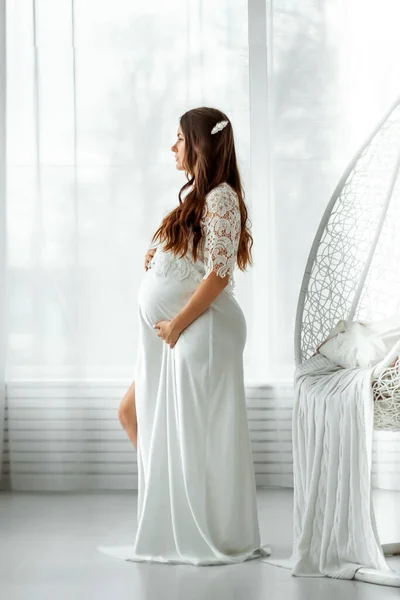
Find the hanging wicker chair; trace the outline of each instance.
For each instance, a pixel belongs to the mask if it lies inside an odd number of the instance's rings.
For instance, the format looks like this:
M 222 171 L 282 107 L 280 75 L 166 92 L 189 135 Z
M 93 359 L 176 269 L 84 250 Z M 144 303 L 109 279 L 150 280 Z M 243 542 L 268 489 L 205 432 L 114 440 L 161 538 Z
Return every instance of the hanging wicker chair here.
M 340 320 L 379 321 L 400 312 L 400 177 L 400 97 L 381 121 L 347 168 L 336 188 L 321 221 L 311 249 L 302 283 L 297 310 L 295 333 L 295 358 L 297 366 L 310 358 Z M 374 429 L 400 431 L 400 342 L 393 349 L 388 356 L 375 367 L 373 375 Z M 381 545 L 385 555 L 400 554 L 400 543 Z M 376 583 L 382 583 L 376 577 L 368 578 L 368 569 L 359 569 L 355 578 Z

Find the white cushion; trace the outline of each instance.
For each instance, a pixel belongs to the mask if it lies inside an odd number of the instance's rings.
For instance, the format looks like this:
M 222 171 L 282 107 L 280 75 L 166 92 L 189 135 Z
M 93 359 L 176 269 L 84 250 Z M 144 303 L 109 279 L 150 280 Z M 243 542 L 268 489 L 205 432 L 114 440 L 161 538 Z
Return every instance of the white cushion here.
M 374 366 L 380 362 L 386 355 L 388 351 L 385 342 L 380 333 L 359 322 L 352 322 L 340 321 L 330 333 L 327 340 L 320 347 L 319 352 L 323 355 L 337 364 L 345 368 L 362 367 L 369 367 Z

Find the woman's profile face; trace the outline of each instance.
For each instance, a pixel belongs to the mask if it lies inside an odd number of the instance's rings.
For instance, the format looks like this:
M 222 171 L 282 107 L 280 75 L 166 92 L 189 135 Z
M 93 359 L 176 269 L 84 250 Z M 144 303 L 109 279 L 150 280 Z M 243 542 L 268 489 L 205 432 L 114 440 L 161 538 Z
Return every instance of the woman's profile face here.
M 176 166 L 177 170 L 184 170 L 183 164 L 184 160 L 185 150 L 185 141 L 182 130 L 180 124 L 177 131 L 177 140 L 173 146 L 171 147 L 171 151 L 175 154 Z

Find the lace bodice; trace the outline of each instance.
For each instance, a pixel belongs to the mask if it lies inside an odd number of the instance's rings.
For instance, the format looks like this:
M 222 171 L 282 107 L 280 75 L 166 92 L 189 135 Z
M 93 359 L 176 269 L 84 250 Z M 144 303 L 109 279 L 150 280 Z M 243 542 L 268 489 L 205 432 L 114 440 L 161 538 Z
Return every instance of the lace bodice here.
M 164 252 L 162 246 L 155 244 L 151 247 L 157 247 L 157 251 L 150 263 L 151 269 L 162 275 L 172 274 L 180 279 L 190 276 L 200 282 L 214 272 L 221 277 L 229 274 L 229 283 L 225 289 L 229 292 L 233 292 L 235 284 L 233 274 L 236 264 L 237 254 L 241 229 L 241 217 L 238 197 L 235 191 L 225 182 L 216 187 L 207 194 L 201 221 L 201 226 L 203 237 L 199 245 L 198 258 L 195 262 L 190 250 L 183 259 L 178 257 L 171 252 Z

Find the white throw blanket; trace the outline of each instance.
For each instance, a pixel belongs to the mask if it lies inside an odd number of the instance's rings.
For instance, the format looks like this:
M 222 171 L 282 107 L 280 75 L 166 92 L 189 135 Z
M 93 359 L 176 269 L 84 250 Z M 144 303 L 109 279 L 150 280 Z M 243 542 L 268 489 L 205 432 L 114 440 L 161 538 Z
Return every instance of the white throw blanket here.
M 316 355 L 298 367 L 295 374 L 295 395 L 293 421 L 294 498 L 294 532 L 291 559 L 281 560 L 263 557 L 262 561 L 292 569 L 293 576 L 328 577 L 351 579 L 360 566 L 391 572 L 381 548 L 376 525 L 371 494 L 371 470 L 373 419 L 373 401 L 371 383 L 373 368 L 342 369 L 322 355 Z

